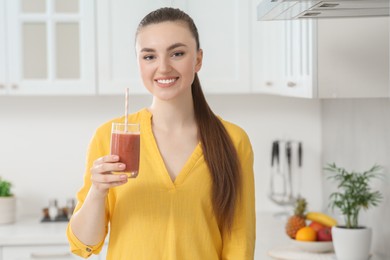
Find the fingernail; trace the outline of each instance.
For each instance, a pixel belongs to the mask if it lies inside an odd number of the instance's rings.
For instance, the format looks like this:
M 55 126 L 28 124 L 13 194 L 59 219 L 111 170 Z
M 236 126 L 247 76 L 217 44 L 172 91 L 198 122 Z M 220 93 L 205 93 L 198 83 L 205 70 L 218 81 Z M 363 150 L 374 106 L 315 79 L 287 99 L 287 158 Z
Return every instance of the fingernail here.
M 125 165 L 124 164 L 120 164 L 119 167 L 119 168 L 124 169 L 125 167 Z
M 125 180 L 127 179 L 127 175 L 120 175 L 120 179 Z
M 113 157 L 113 160 L 118 160 L 120 158 L 116 155 L 113 155 L 112 159 Z

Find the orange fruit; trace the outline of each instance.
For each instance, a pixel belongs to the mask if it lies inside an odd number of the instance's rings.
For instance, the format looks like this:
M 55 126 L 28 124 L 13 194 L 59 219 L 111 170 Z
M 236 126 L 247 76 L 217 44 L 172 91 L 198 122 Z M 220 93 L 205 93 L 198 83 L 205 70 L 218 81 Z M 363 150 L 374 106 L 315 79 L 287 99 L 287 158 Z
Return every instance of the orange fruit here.
M 296 235 L 296 240 L 303 241 L 316 241 L 316 238 L 317 234 L 315 230 L 311 227 L 310 226 L 306 226 L 298 230 L 298 231 Z

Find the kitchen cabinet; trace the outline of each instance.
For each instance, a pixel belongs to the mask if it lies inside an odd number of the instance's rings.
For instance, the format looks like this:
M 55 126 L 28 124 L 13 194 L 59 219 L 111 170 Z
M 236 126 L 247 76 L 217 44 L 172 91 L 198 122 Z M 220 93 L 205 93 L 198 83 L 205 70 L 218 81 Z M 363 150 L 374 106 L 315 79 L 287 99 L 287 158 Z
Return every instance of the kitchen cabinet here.
M 5 42 L 6 37 L 5 36 L 5 27 L 6 29 L 5 20 L 5 0 L 0 0 L 0 95 L 5 94 L 6 94 L 6 90 L 5 86 L 6 82 L 6 66 L 5 59 L 6 55 Z
M 389 19 L 385 17 L 367 18 L 309 19 L 270 21 L 257 21 L 256 7 L 259 1 L 253 0 L 252 5 L 252 77 L 252 83 L 254 92 L 287 96 L 311 98 L 346 98 L 369 97 L 389 97 Z
M 313 60 L 311 55 L 313 46 L 313 22 L 308 20 L 259 21 L 257 21 L 257 16 L 256 7 L 259 1 L 252 1 L 251 15 L 252 19 L 252 48 L 251 52 L 252 80 L 253 92 L 260 93 L 309 98 L 313 96 L 313 88 L 310 87 L 310 80 L 313 73 Z
M 0 41 L 6 39 L 5 43 L 0 43 L 0 52 L 5 59 L 0 59 L 6 64 L 0 64 L 0 78 L 3 82 L 3 91 L 11 95 L 42 95 L 65 94 L 93 94 L 95 90 L 95 75 L 94 4 L 94 0 L 1 0 L 0 15 L 1 25 L 0 34 L 2 33 L 7 37 L 1 37 Z
M 247 15 L 248 7 L 246 1 L 234 0 L 225 1 L 221 0 L 209 2 L 205 0 L 196 1 L 174 1 L 160 0 L 151 2 L 112 1 L 105 0 L 97 2 L 97 30 L 98 52 L 98 81 L 100 94 L 122 94 L 127 86 L 131 93 L 146 93 L 140 78 L 136 61 L 136 56 L 134 43 L 135 31 L 140 20 L 149 12 L 163 6 L 177 7 L 185 11 L 192 16 L 199 30 L 201 46 L 204 51 L 204 59 L 203 66 L 199 74 L 200 79 L 205 92 L 218 93 L 231 93 L 244 92 L 248 93 L 250 89 L 249 78 L 249 19 Z

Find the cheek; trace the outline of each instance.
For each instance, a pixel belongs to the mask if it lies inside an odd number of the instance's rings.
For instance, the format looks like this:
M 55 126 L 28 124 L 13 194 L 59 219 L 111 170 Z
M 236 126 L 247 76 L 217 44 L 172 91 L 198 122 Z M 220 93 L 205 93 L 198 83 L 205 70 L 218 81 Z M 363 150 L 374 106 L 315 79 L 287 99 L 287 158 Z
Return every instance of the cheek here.
M 152 80 L 152 74 L 150 66 L 146 66 L 148 65 L 141 63 L 143 62 L 139 62 L 138 64 L 139 74 L 143 83 L 144 87 L 150 91 L 151 91 L 153 83 Z
M 139 72 L 142 78 L 145 79 L 150 75 L 151 67 L 146 64 L 142 62 L 139 62 L 138 64 Z
M 184 67 L 184 72 L 185 70 L 186 74 L 193 74 L 197 72 L 196 62 L 193 61 L 195 60 L 190 60 L 186 61 L 186 62 L 183 67 Z

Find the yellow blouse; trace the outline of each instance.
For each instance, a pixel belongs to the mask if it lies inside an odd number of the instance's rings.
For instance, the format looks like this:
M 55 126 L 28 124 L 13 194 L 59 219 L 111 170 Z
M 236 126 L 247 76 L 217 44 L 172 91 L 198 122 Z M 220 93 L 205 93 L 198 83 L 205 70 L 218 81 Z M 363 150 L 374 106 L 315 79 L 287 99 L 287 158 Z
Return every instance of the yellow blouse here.
M 200 143 L 196 148 L 173 183 L 170 177 L 158 149 L 151 127 L 151 121 L 152 115 L 146 108 L 134 114 L 129 115 L 129 122 L 139 122 L 141 131 L 140 169 L 138 177 L 121 186 L 113 188 L 109 191 L 106 202 L 106 231 L 109 235 L 107 259 L 118 260 L 132 259 L 137 260 L 212 260 L 222 259 L 231 260 L 248 260 L 254 258 L 255 236 L 255 207 L 253 161 L 253 153 L 248 136 L 242 129 L 235 125 L 222 120 L 237 150 L 242 170 L 242 195 L 237 207 L 231 237 L 220 230 L 212 209 L 211 196 L 212 183 L 208 168 L 205 162 Z M 89 171 L 94 160 L 110 153 L 110 141 L 111 123 L 115 121 L 124 121 L 123 117 L 108 122 L 98 128 L 90 144 L 87 159 L 86 171 L 84 177 L 84 184 L 78 193 L 76 211 L 82 206 L 91 184 Z M 77 239 L 68 224 L 67 234 L 72 253 L 85 257 L 99 253 L 103 245 L 104 241 L 97 245 L 86 245 Z

